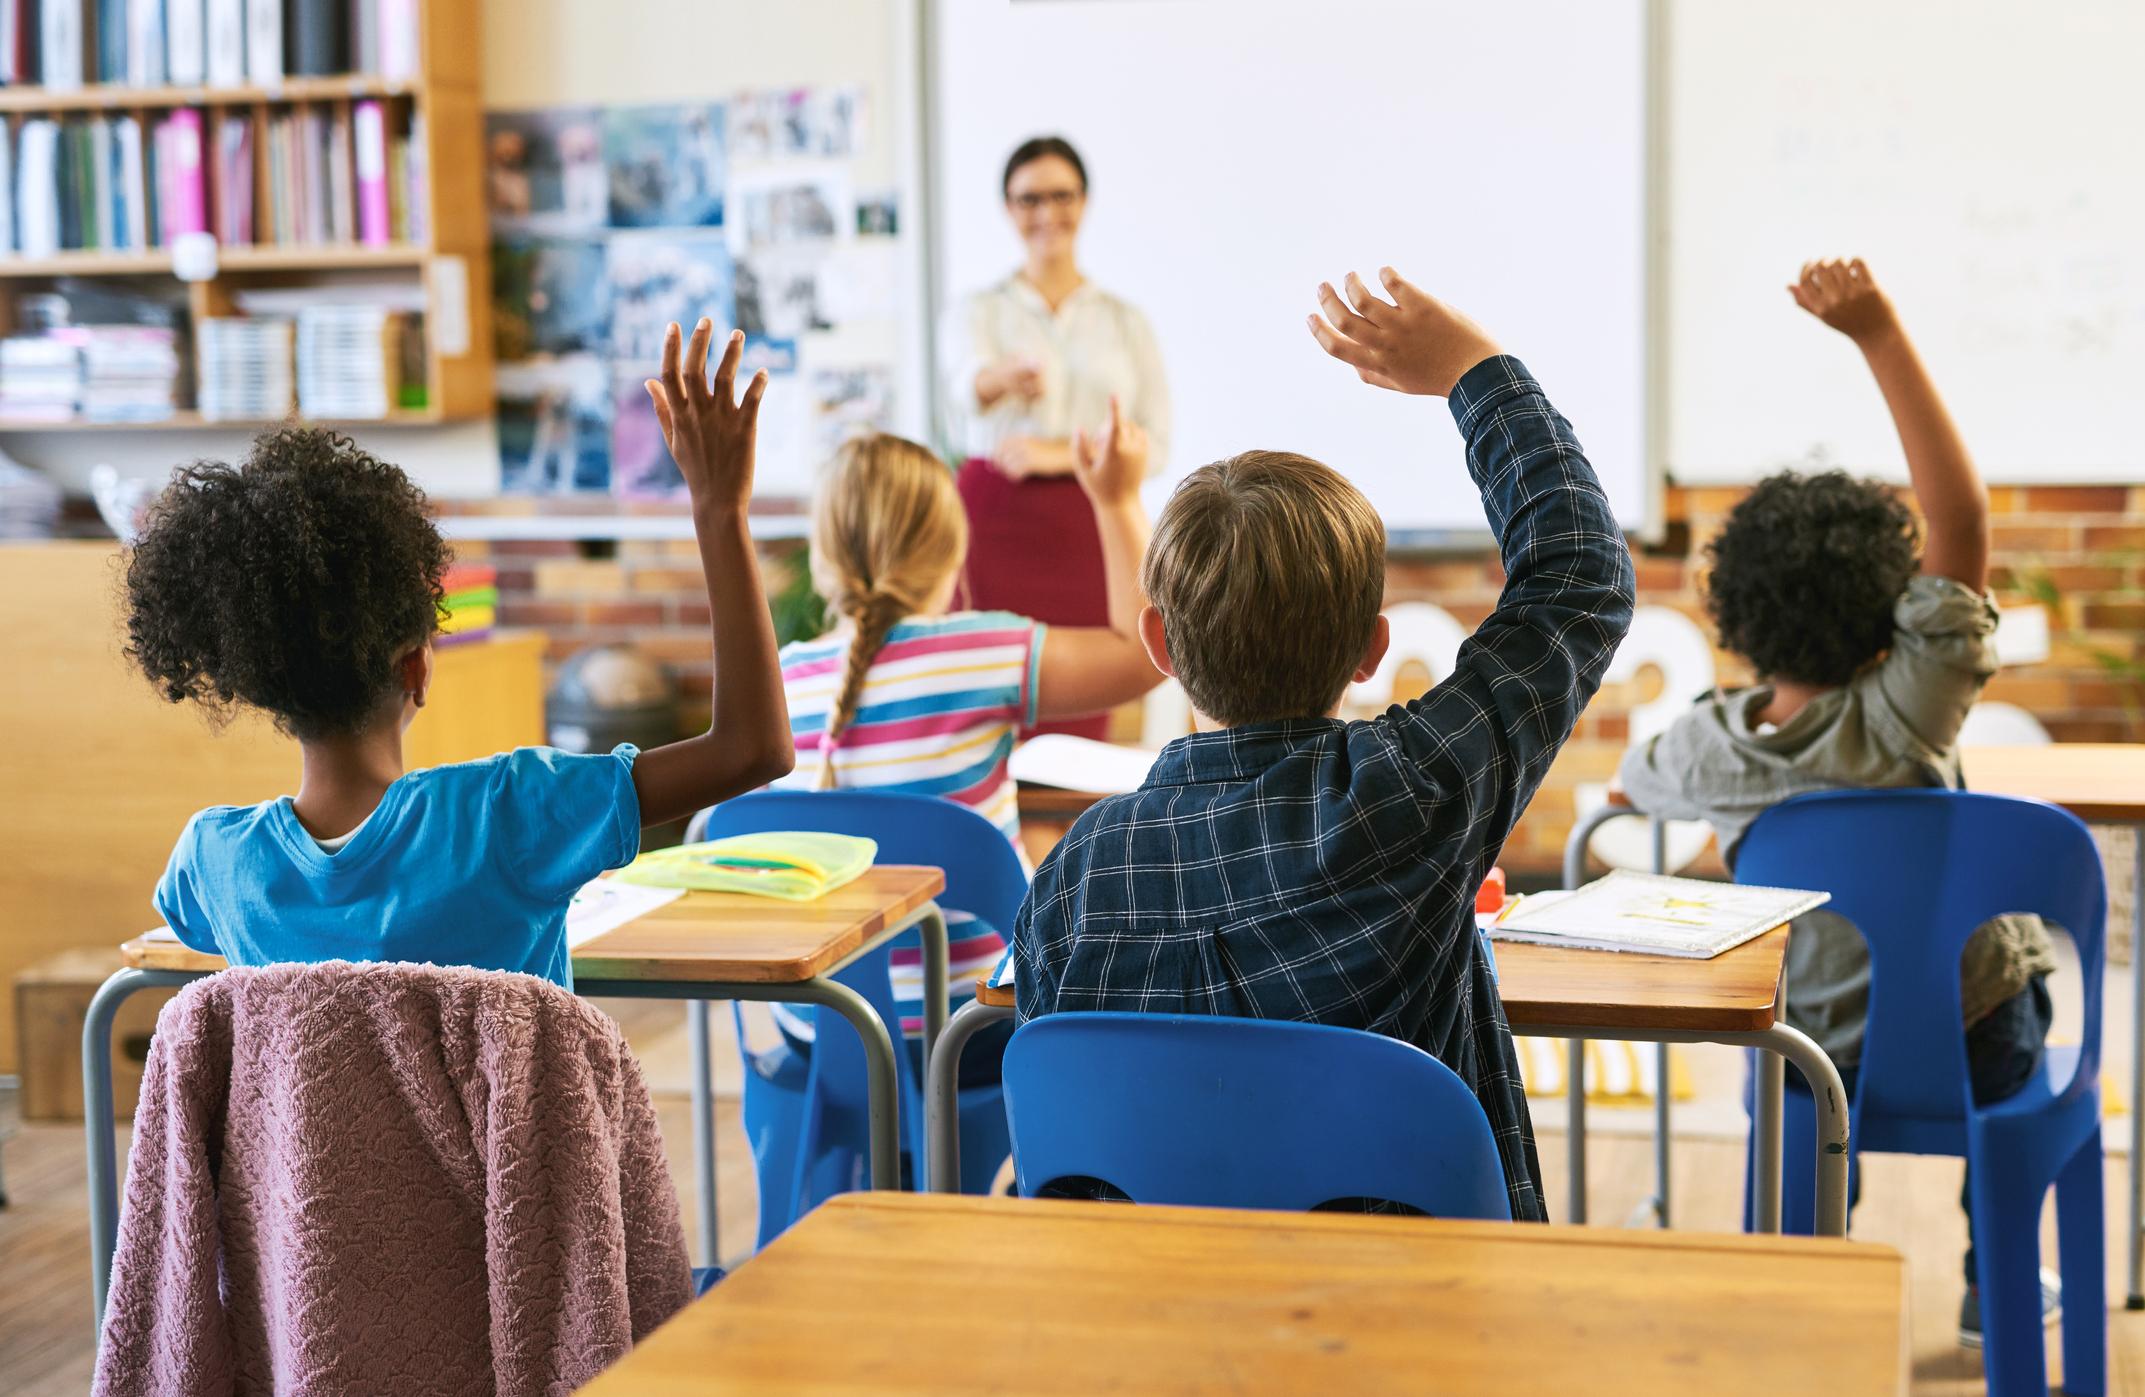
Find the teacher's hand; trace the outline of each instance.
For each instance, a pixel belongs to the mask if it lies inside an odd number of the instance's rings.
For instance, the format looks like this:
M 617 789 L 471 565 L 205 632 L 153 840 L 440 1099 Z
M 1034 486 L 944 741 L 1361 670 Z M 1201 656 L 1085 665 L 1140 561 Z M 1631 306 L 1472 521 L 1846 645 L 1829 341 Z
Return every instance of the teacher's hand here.
M 1094 432 L 1075 428 L 1072 444 L 1074 474 L 1097 507 L 1117 505 L 1137 500 L 1148 462 L 1149 440 L 1145 429 L 1123 416 L 1117 396 L 1110 396 L 1107 421 Z
M 978 403 L 986 410 L 1005 397 L 1012 396 L 1024 402 L 1032 402 L 1044 394 L 1044 374 L 1041 364 L 1030 358 L 1016 357 L 1002 360 L 979 371 L 974 386 Z

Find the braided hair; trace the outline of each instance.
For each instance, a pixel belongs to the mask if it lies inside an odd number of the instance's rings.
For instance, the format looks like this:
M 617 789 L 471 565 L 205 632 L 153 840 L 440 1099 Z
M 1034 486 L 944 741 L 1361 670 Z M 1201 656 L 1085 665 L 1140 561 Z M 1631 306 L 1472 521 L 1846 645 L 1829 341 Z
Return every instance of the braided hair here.
M 852 632 L 841 684 L 820 740 L 819 790 L 835 787 L 834 752 L 858 711 L 869 670 L 895 625 L 926 608 L 965 559 L 968 525 L 950 470 L 930 449 L 891 434 L 873 433 L 850 439 L 837 453 L 814 501 L 810 561 L 813 584 L 833 613 L 851 623 Z

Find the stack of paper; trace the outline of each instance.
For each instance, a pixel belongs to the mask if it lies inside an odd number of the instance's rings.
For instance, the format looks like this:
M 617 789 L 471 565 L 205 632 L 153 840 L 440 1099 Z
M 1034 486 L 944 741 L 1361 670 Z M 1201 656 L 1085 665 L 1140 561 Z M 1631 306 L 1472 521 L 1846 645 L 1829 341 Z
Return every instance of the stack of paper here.
M 1147 749 L 1117 745 L 1063 734 L 1045 734 L 1033 737 L 1018 747 L 1010 757 L 1009 770 L 1017 781 L 1102 795 L 1120 794 L 1137 790 L 1145 781 L 1158 753 Z
M 403 317 L 377 304 L 311 306 L 299 311 L 297 322 L 297 387 L 301 413 L 310 419 L 370 419 L 386 416 L 396 394 Z
M 197 395 L 200 414 L 210 421 L 274 421 L 290 415 L 295 397 L 295 374 L 292 349 L 292 322 L 278 318 L 202 317 L 197 323 Z
M 82 383 L 81 356 L 75 348 L 47 335 L 10 337 L 0 342 L 0 418 L 30 422 L 55 422 L 72 420 L 78 413 Z
M 58 487 L 38 473 L 0 454 L 0 539 L 18 540 L 50 537 L 61 509 L 62 493 Z
M 173 415 L 180 362 L 173 329 L 150 326 L 103 325 L 56 328 L 50 338 L 75 348 L 80 354 L 81 416 L 90 422 L 164 421 Z
M 1497 940 L 1708 959 L 1784 924 L 1829 900 L 1829 893 L 1712 882 L 1619 870 L 1572 893 L 1519 899 L 1488 930 Z

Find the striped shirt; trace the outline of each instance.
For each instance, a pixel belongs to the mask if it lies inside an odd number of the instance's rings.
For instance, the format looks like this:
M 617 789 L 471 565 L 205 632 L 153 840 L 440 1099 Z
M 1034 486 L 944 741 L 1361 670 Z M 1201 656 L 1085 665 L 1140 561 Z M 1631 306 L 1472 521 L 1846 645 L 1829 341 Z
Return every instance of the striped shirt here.
M 834 749 L 835 786 L 941 796 L 979 810 L 1020 850 L 1017 797 L 1008 763 L 1019 729 L 1037 718 L 1037 676 L 1047 626 L 1001 611 L 904 619 L 893 628 L 870 668 L 852 720 L 839 736 Z M 848 637 L 837 635 L 784 646 L 780 656 L 797 760 L 794 771 L 774 784 L 778 789 L 817 790 L 827 718 L 839 695 L 848 654 Z M 996 965 L 1004 950 L 1002 929 L 947 908 L 950 937 L 949 978 L 956 1002 Z M 890 942 L 892 988 L 908 1034 L 921 1033 L 922 976 L 920 944 L 912 931 Z M 810 1025 L 800 1014 L 777 1012 L 784 1029 L 808 1041 Z

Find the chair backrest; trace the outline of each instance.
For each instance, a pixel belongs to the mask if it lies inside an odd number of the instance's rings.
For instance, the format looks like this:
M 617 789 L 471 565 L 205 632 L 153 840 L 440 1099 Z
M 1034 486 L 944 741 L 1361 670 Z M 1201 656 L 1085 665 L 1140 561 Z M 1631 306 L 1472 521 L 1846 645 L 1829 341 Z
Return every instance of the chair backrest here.
M 1216 1017 L 1095 1012 L 1054 1014 L 1026 1023 L 1013 1034 L 1004 1062 L 1005 1093 L 1020 1191 L 1031 1197 L 1057 1180 L 1102 1180 L 1138 1202 L 1296 1210 L 1344 1199 L 1373 1199 L 1405 1204 L 1436 1216 L 1510 1219 L 1504 1175 L 1489 1122 L 1474 1095 L 1449 1068 L 1417 1047 L 1372 1033 L 1323 1025 Z
M 781 830 L 805 830 L 871 838 L 877 842 L 879 863 L 924 865 L 943 869 L 947 884 L 942 903 L 990 922 L 1001 934 L 1010 935 L 1015 915 L 1027 891 L 1027 876 L 1012 845 L 994 824 L 967 806 L 935 796 L 867 790 L 761 791 L 740 796 L 697 814 L 688 829 L 688 839 L 708 839 Z
M 2070 934 L 2080 958 L 2084 1007 L 2077 1084 L 2097 1079 L 2100 1044 L 2105 888 L 2099 853 L 2082 821 L 2041 802 L 1971 792 L 1917 789 L 1829 792 L 1790 799 L 1762 814 L 1743 838 L 1735 869 L 1738 882 L 1828 891 L 1831 910 L 1853 922 L 1869 945 L 1872 974 L 1868 1026 L 1861 1058 L 1858 1108 L 1896 1117 L 1959 1119 L 1970 1100 L 1960 1002 L 1960 955 L 1966 941 L 1981 924 L 2002 913 L 2034 913 Z

